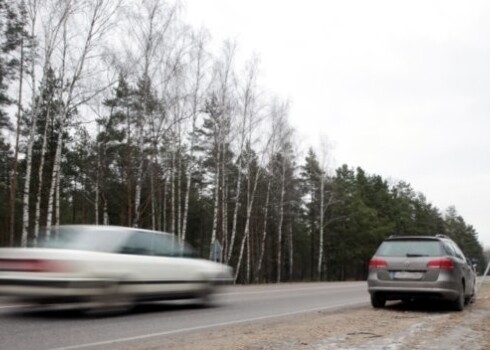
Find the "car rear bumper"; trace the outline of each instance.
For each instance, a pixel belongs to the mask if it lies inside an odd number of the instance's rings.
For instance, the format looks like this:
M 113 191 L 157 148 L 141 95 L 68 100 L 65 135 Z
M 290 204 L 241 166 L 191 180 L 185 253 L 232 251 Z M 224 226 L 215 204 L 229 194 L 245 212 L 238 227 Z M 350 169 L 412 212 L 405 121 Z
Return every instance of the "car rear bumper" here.
M 406 298 L 436 298 L 449 300 L 453 300 L 457 298 L 460 292 L 460 286 L 451 281 L 420 282 L 415 286 L 413 282 L 387 281 L 368 281 L 368 291 L 372 294 L 381 294 L 388 300 L 396 300 Z
M 98 294 L 110 281 L 101 279 L 77 278 L 42 278 L 32 279 L 22 278 L 0 277 L 0 296 L 5 296 L 28 301 L 45 300 L 68 301 L 84 299 Z

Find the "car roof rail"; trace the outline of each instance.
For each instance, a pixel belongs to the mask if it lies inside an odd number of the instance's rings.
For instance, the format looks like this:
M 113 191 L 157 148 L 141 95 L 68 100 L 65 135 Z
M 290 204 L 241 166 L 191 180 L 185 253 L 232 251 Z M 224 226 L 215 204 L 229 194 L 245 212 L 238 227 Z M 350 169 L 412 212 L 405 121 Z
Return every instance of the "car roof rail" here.
M 436 234 L 435 236 L 439 238 L 450 238 L 446 235 L 442 234 Z
M 402 235 L 398 233 L 394 233 L 392 234 L 388 237 L 386 238 L 389 238 L 398 237 Z

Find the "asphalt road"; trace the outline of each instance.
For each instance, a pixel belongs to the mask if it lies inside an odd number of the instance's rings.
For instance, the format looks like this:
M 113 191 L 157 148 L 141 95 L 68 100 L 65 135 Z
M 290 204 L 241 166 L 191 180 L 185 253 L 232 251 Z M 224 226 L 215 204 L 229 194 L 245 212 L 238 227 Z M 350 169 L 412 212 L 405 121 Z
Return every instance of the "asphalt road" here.
M 5 350 L 80 349 L 127 349 L 141 341 L 157 345 L 165 341 L 165 337 L 184 337 L 191 332 L 196 332 L 249 322 L 271 320 L 313 311 L 341 309 L 346 307 L 367 304 L 369 299 L 365 282 L 346 282 L 344 283 L 311 283 L 229 287 L 217 296 L 216 306 L 204 308 L 197 307 L 190 302 L 168 302 L 150 303 L 138 306 L 132 312 L 122 315 L 102 317 L 82 317 L 78 313 L 56 310 L 32 310 L 0 302 L 0 349 Z

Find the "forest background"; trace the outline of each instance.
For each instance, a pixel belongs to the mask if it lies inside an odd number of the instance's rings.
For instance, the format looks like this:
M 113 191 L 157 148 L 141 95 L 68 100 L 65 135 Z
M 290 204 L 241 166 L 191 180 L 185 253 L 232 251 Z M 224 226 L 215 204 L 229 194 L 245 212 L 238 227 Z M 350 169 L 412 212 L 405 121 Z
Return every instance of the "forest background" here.
M 332 151 L 327 136 L 303 155 L 295 132 L 289 122 L 289 102 L 267 90 L 260 82 L 260 60 L 254 56 L 244 61 L 238 58 L 238 44 L 232 41 L 223 42 L 217 51 L 207 30 L 194 28 L 183 22 L 180 3 L 152 0 L 142 1 L 99 0 L 87 1 L 59 0 L 0 0 L 0 238 L 3 245 L 32 245 L 61 224 L 89 224 L 130 226 L 166 231 L 194 246 L 202 257 L 211 258 L 218 247 L 220 260 L 234 266 L 238 283 L 365 279 L 369 260 L 381 241 L 392 234 L 446 234 L 459 244 L 467 256 L 477 260 L 480 270 L 486 264 L 476 230 L 459 215 L 455 207 L 440 210 L 406 181 L 392 181 L 355 166 L 332 167 Z

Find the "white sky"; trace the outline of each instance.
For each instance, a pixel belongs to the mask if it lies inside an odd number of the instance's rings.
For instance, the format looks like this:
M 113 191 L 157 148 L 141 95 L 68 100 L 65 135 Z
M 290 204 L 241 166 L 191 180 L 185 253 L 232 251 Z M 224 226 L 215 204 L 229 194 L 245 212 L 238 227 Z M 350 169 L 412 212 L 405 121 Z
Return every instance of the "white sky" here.
M 485 246 L 490 248 L 490 216 L 487 212 L 490 198 L 490 35 L 490 1 L 415 1 L 237 0 L 186 0 L 186 19 L 194 26 L 208 28 L 216 44 L 227 38 L 237 39 L 241 52 L 250 56 L 255 53 L 260 57 L 264 87 L 291 101 L 291 120 L 306 145 L 316 145 L 320 133 L 326 134 L 334 145 L 335 165 L 360 166 L 369 173 L 409 182 L 415 190 L 424 193 L 430 202 L 442 210 L 453 204 L 469 225 L 474 226 Z

